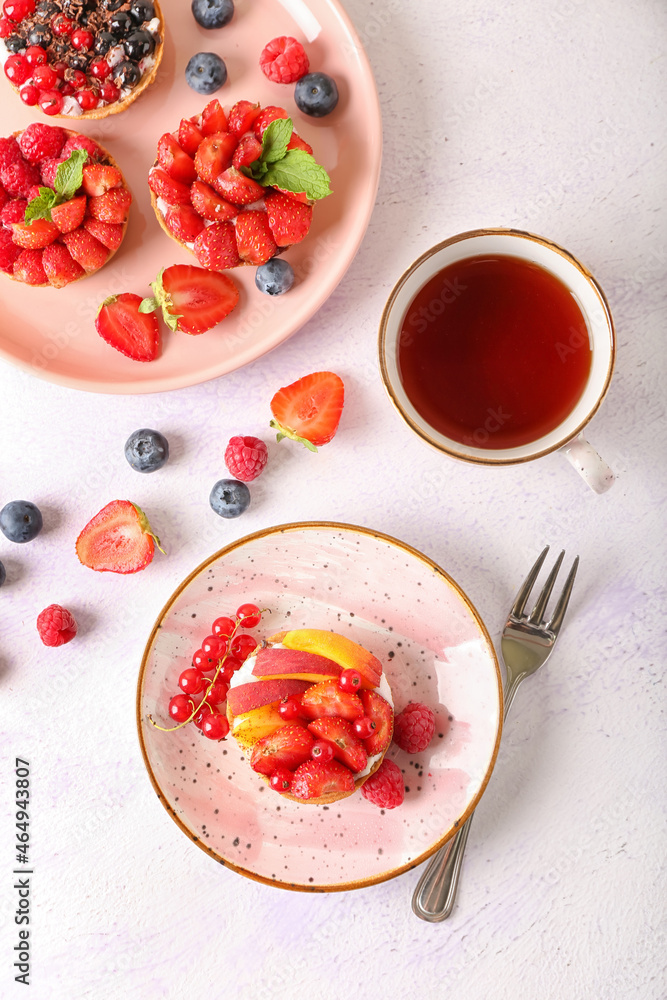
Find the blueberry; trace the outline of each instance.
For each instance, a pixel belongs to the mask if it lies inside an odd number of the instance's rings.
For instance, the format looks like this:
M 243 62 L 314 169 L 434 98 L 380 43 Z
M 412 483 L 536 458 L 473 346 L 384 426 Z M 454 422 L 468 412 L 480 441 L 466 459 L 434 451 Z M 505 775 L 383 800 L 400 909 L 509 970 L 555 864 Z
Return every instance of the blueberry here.
M 133 87 L 137 85 L 141 78 L 141 72 L 138 66 L 133 62 L 126 60 L 117 65 L 112 71 L 112 75 L 114 83 L 121 88 L 126 87 Z
M 134 470 L 143 473 L 149 473 L 157 470 L 163 466 L 169 457 L 169 448 L 168 441 L 160 432 L 146 428 L 143 428 L 134 432 L 128 439 L 125 445 L 124 451 L 127 461 Z
M 274 257 L 256 269 L 255 278 L 255 283 L 258 289 L 268 295 L 279 295 L 285 293 L 292 287 L 294 280 L 294 271 L 288 262 L 278 257 Z
M 134 30 L 134 24 L 128 13 L 121 11 L 114 14 L 109 20 L 108 26 L 111 33 L 118 39 L 126 37 Z
M 113 12 L 117 10 L 121 7 L 124 0 L 102 0 L 102 5 L 107 11 Z
M 29 45 L 45 47 L 46 48 L 50 43 L 52 36 L 49 28 L 45 25 L 35 25 L 27 35 L 27 41 Z
M 0 585 L 1 587 L 4 583 L 6 579 L 6 571 L 4 566 L 2 562 L 0 560 Z
M 74 70 L 77 70 L 86 73 L 91 59 L 89 55 L 85 53 L 78 53 L 69 58 L 69 67 Z
M 29 501 L 12 501 L 4 506 L 0 512 L 0 529 L 8 540 L 18 543 L 28 542 L 35 538 L 42 528 L 43 524 L 42 516 L 38 507 Z
M 130 7 L 130 16 L 135 24 L 139 25 L 146 21 L 152 20 L 155 15 L 155 9 L 153 3 L 148 0 L 135 0 Z
M 230 22 L 234 13 L 234 5 L 233 0 L 192 0 L 191 8 L 193 16 L 199 25 L 206 29 L 214 29 L 222 27 Z
M 138 30 L 131 33 L 127 39 L 123 42 L 125 52 L 130 59 L 137 61 L 152 53 L 155 47 L 155 41 L 152 35 L 148 31 L 142 30 Z
M 295 86 L 294 98 L 298 108 L 305 114 L 315 117 L 323 117 L 333 111 L 338 102 L 339 96 L 337 86 L 334 80 L 324 73 L 311 73 L 299 79 Z
M 191 57 L 186 67 L 185 74 L 186 81 L 191 88 L 200 94 L 209 95 L 217 91 L 225 82 L 227 78 L 227 71 L 224 61 L 214 53 L 200 52 Z
M 26 42 L 18 35 L 12 35 L 4 39 L 4 43 L 8 51 L 14 54 L 16 54 L 26 47 Z
M 46 20 L 50 20 L 54 16 L 60 12 L 58 5 L 51 0 L 42 0 L 37 5 L 35 11 L 36 17 Z
M 243 482 L 231 479 L 224 479 L 219 481 L 213 486 L 209 498 L 210 505 L 216 514 L 225 518 L 234 518 L 243 514 L 250 504 L 250 491 L 247 485 Z
M 109 31 L 101 31 L 95 35 L 93 47 L 96 54 L 102 56 L 106 54 L 110 48 L 116 44 L 117 40 Z

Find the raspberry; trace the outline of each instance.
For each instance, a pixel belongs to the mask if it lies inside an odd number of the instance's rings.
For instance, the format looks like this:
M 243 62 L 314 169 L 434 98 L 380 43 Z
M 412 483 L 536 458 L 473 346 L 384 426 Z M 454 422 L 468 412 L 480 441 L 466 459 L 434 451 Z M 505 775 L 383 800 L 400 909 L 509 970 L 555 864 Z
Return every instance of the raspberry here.
M 236 436 L 231 438 L 225 451 L 225 462 L 231 475 L 237 479 L 246 482 L 253 480 L 261 473 L 267 463 L 268 453 L 266 444 L 260 439 L 250 436 Z
M 435 727 L 435 717 L 433 711 L 425 704 L 410 702 L 402 712 L 395 716 L 393 738 L 394 742 L 402 749 L 410 753 L 419 753 L 426 749 L 432 739 Z
M 6 203 L 0 212 L 0 223 L 7 229 L 11 229 L 13 222 L 24 222 L 25 218 L 25 212 L 28 203 L 26 199 L 13 199 Z
M 61 153 L 62 159 L 67 159 L 75 149 L 83 149 L 87 151 L 90 159 L 95 161 L 101 159 L 101 150 L 97 143 L 88 137 L 83 135 L 77 134 L 67 139 Z
M 4 138 L 0 138 L 0 171 L 6 166 L 16 162 L 20 162 L 22 156 L 20 148 L 15 138 L 11 136 Z
M 55 183 L 55 178 L 58 167 L 63 160 L 60 158 L 47 158 L 40 164 L 41 176 L 41 180 L 43 184 L 54 189 Z
M 402 804 L 405 793 L 402 774 L 398 766 L 388 759 L 384 759 L 377 770 L 363 785 L 361 789 L 362 795 L 373 804 L 384 809 L 392 809 Z
M 39 123 L 32 123 L 24 130 L 19 139 L 19 146 L 24 157 L 32 163 L 37 163 L 44 159 L 58 157 L 66 140 L 65 132 L 61 128 Z
M 6 229 L 0 227 L 0 270 L 9 274 L 13 274 L 13 264 L 20 254 L 21 248 L 14 243 L 10 232 Z
M 66 609 L 54 603 L 43 610 L 37 618 L 37 629 L 44 646 L 60 646 L 72 640 L 77 632 L 77 624 L 72 614 Z
M 2 209 L 9 199 L 9 197 L 2 187 L 0 185 L 0 210 Z
M 26 197 L 31 187 L 40 183 L 40 172 L 38 167 L 23 160 L 4 166 L 0 172 L 0 180 L 7 193 L 14 197 Z
M 283 36 L 274 39 L 266 45 L 260 56 L 260 66 L 265 75 L 274 82 L 286 84 L 295 82 L 308 73 L 309 67 L 309 60 L 301 44 L 292 37 Z

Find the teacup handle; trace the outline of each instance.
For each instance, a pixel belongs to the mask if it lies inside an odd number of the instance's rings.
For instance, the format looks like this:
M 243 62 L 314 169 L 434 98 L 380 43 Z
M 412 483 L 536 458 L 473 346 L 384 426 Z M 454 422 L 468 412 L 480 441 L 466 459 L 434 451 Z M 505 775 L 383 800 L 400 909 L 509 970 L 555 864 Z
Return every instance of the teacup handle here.
M 599 494 L 603 493 L 611 487 L 615 479 L 613 471 L 590 444 L 581 433 L 560 449 L 566 457 L 592 490 Z

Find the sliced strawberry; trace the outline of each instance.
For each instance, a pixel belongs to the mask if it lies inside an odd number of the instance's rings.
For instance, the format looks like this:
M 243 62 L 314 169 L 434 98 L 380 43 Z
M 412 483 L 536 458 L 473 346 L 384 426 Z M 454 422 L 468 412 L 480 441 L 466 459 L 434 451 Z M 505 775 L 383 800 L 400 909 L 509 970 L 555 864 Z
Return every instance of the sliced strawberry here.
M 325 740 L 333 745 L 334 757 L 355 773 L 365 769 L 367 762 L 368 754 L 363 744 L 355 734 L 351 723 L 342 718 L 332 717 L 317 718 L 308 725 L 308 729 L 314 736 L 316 740 Z
M 173 179 L 160 167 L 153 167 L 149 173 L 148 181 L 150 189 L 157 198 L 160 198 L 169 205 L 178 204 L 190 204 L 190 190 L 188 185 Z
M 108 191 L 104 195 L 88 198 L 88 210 L 90 215 L 103 222 L 118 224 L 123 224 L 127 219 L 132 198 L 128 188 L 118 188 Z
M 42 255 L 42 264 L 49 283 L 55 287 L 60 288 L 81 277 L 86 273 L 83 267 L 73 259 L 67 247 L 62 242 L 55 242 L 44 248 Z
M 180 123 L 178 135 L 178 141 L 180 146 L 189 156 L 194 157 L 196 151 L 204 136 L 198 126 L 190 120 L 186 119 L 182 119 Z
M 213 185 L 218 176 L 231 165 L 238 138 L 228 132 L 222 132 L 209 135 L 203 139 L 197 150 L 194 160 L 195 169 L 199 178 L 209 184 Z
M 264 132 L 271 122 L 278 119 L 286 119 L 290 117 L 287 111 L 281 107 L 273 106 L 268 106 L 262 109 L 252 124 L 252 130 L 257 138 L 261 140 Z
M 310 751 L 314 741 L 312 736 L 303 726 L 296 724 L 288 724 L 277 729 L 273 732 L 257 741 L 254 746 L 250 762 L 252 769 L 259 773 L 270 775 L 279 767 L 286 767 L 291 772 L 310 758 Z
M 97 196 L 102 195 L 107 191 L 121 186 L 123 182 L 122 176 L 120 172 L 117 168 L 110 165 L 96 164 L 86 164 L 83 168 L 83 176 L 82 185 L 84 193 L 90 196 Z
M 304 694 L 302 700 L 302 713 L 305 718 L 314 719 L 330 716 L 338 717 L 350 722 L 362 717 L 364 713 L 363 706 L 358 693 L 342 691 L 336 680 L 328 680 L 313 685 Z
M 273 191 L 267 193 L 265 201 L 269 224 L 277 244 L 281 246 L 287 246 L 300 242 L 307 234 L 311 225 L 313 209 L 310 205 L 296 201 L 282 193 Z
M 42 250 L 36 249 L 23 249 L 15 261 L 13 267 L 13 271 L 14 277 L 21 281 L 30 285 L 43 285 L 48 283 L 48 279 L 44 270 L 42 263 Z
M 260 210 L 246 210 L 239 213 L 235 222 L 236 237 L 239 255 L 247 263 L 253 265 L 261 265 L 275 255 L 278 249 L 268 225 L 267 212 Z
M 87 199 L 85 195 L 80 195 L 51 208 L 51 216 L 52 220 L 61 233 L 65 233 L 70 232 L 78 228 L 82 223 L 85 215 L 87 203 Z
M 185 152 L 175 138 L 170 133 L 166 133 L 158 140 L 157 155 L 159 164 L 172 179 L 188 185 L 192 183 L 196 176 L 195 164 L 192 156 Z
M 124 355 L 137 361 L 152 361 L 158 356 L 160 344 L 158 321 L 155 312 L 139 313 L 139 307 L 143 298 L 133 293 L 123 293 L 108 297 L 101 305 L 95 321 L 95 326 L 100 336 L 109 344 Z
M 287 150 L 297 149 L 302 150 L 311 155 L 313 154 L 313 148 L 301 137 L 297 133 L 293 131 L 291 135 L 290 140 L 287 146 Z
M 362 690 L 359 695 L 364 708 L 364 713 L 375 725 L 375 730 L 371 735 L 363 740 L 364 745 L 369 756 L 382 753 L 387 749 L 391 742 L 393 733 L 394 715 L 392 707 L 383 697 L 373 690 Z
M 85 228 L 81 227 L 73 232 L 64 234 L 62 238 L 70 254 L 87 272 L 91 273 L 103 266 L 111 252 Z
M 43 218 L 39 218 L 29 223 L 19 222 L 12 225 L 13 240 L 17 245 L 26 249 L 40 249 L 52 242 L 61 234 L 58 228 L 53 222 Z
M 247 134 L 239 142 L 234 153 L 232 164 L 238 171 L 244 166 L 249 166 L 261 157 L 262 149 L 262 144 L 253 134 Z
M 170 205 L 165 215 L 165 223 L 170 232 L 178 239 L 186 243 L 194 241 L 199 234 L 205 227 L 204 220 L 191 205 Z
M 96 239 L 110 250 L 115 251 L 119 247 L 123 237 L 123 227 L 118 224 L 103 222 L 92 217 L 86 217 L 84 221 L 83 225 Z
M 255 120 L 261 112 L 260 104 L 254 104 L 245 100 L 236 103 L 231 109 L 228 118 L 228 130 L 233 133 L 238 137 L 242 136 L 251 129 Z
M 198 261 L 202 266 L 211 270 L 221 270 L 228 268 L 236 267 L 240 262 L 233 223 L 227 221 L 223 222 L 216 222 L 204 229 L 195 240 L 193 250 Z
M 264 197 L 266 189 L 257 182 L 241 173 L 232 166 L 217 176 L 212 184 L 217 193 L 235 205 L 248 205 Z
M 228 124 L 227 117 L 218 99 L 214 99 L 207 104 L 202 113 L 201 118 L 200 129 L 204 136 L 208 136 L 216 133 L 228 131 Z
M 210 221 L 224 221 L 235 217 L 238 212 L 238 207 L 223 199 L 207 184 L 202 181 L 195 181 L 190 188 L 191 201 L 194 208 L 201 217 Z
M 159 541 L 152 532 L 147 517 L 139 507 L 127 500 L 113 500 L 92 518 L 81 532 L 76 541 L 76 552 L 81 564 L 99 572 L 107 571 L 124 574 L 134 573 L 145 568 L 153 558 L 156 541 L 159 548 Z
M 330 372 L 318 372 L 306 376 L 287 386 L 280 389 L 274 396 L 270 404 L 274 419 L 269 424 L 278 431 L 278 440 L 285 436 L 300 441 L 312 450 L 316 450 L 316 446 L 328 443 L 335 435 L 340 419 L 344 402 L 344 384 L 337 374 Z
M 305 192 L 293 192 L 274 186 L 273 190 L 282 194 L 287 197 L 304 204 L 309 204 L 309 199 Z
M 337 760 L 331 760 L 325 763 L 321 761 L 309 760 L 300 765 L 297 769 L 291 783 L 290 793 L 299 799 L 314 799 L 332 795 L 347 795 L 355 790 L 355 780 L 351 771 Z
M 230 313 L 239 301 L 239 292 L 231 278 L 224 274 L 191 265 L 177 264 L 162 271 L 161 282 L 167 312 L 177 319 L 177 328 L 185 333 L 200 334 L 214 327 Z

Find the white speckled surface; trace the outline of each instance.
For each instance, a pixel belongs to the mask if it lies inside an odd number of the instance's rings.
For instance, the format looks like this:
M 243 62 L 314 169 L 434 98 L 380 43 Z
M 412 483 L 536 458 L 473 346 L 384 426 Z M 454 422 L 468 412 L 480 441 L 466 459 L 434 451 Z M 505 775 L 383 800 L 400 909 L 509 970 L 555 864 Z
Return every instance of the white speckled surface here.
M 291 340 L 252 366 L 205 385 L 157 396 L 94 396 L 57 387 L 3 364 L 0 370 L 0 502 L 26 497 L 41 505 L 46 526 L 38 541 L 20 547 L 0 539 L 8 580 L 0 592 L 0 694 L 2 706 L 0 996 L 26 995 L 13 981 L 14 907 L 10 761 L 18 754 L 32 764 L 32 993 L 39 1000 L 146 1000 L 200 996 L 276 1000 L 315 995 L 334 1000 L 371 991 L 381 997 L 462 1000 L 658 1000 L 665 995 L 664 760 L 664 334 L 664 204 L 665 8 L 658 0 L 567 2 L 373 4 L 346 0 L 374 67 L 384 116 L 385 164 L 367 238 L 340 286 L 322 310 Z M 320 518 L 363 524 L 402 538 L 443 565 L 475 603 L 495 640 L 520 579 L 546 541 L 582 558 L 565 632 L 543 675 L 526 682 L 513 706 L 493 776 L 473 825 L 457 909 L 444 925 L 424 925 L 409 910 L 418 872 L 351 893 L 317 895 L 280 892 L 223 869 L 189 843 L 163 811 L 145 775 L 135 732 L 134 701 L 139 658 L 154 618 L 181 578 L 224 543 L 273 523 Z M 397 276 L 428 246 L 457 232 L 490 224 L 531 229 L 567 247 L 595 273 L 609 297 L 619 341 L 616 375 L 588 436 L 619 476 L 609 493 L 594 496 L 559 455 L 534 464 L 491 470 L 448 462 L 411 436 L 386 399 L 376 367 L 376 329 L 382 305 Z M 225 472 L 221 454 L 231 432 L 268 435 L 268 400 L 278 386 L 325 366 L 346 380 L 347 401 L 337 439 L 314 456 L 287 443 L 270 443 L 269 467 L 253 488 L 253 506 L 239 521 L 224 523 L 208 509 L 208 489 Z M 113 497 L 129 496 L 146 509 L 169 552 L 137 577 L 96 576 L 77 564 L 72 542 L 87 518 Z M 125 438 L 139 426 L 155 426 L 169 437 L 173 455 L 163 471 L 144 478 L 132 472 L 121 453 Z M 33 626 L 38 611 L 53 601 L 69 606 L 80 621 L 80 635 L 63 649 L 42 649 Z

